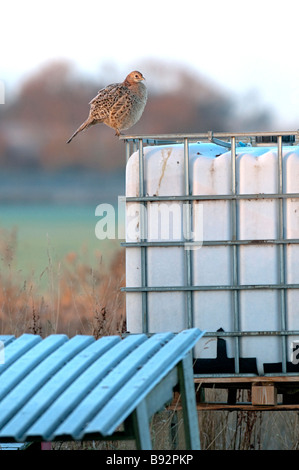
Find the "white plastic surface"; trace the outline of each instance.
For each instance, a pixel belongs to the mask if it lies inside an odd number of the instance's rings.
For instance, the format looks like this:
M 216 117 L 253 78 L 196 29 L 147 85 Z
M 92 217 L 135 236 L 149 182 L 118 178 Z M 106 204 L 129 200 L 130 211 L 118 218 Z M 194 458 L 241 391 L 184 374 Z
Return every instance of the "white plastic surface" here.
M 198 143 L 189 145 L 190 190 L 192 195 L 232 195 L 231 170 L 231 152 L 215 144 Z M 145 181 L 145 194 L 149 196 L 179 196 L 185 194 L 184 181 L 184 153 L 183 144 L 170 146 L 145 147 L 144 151 Z M 237 147 L 236 173 L 238 194 L 274 194 L 278 192 L 278 160 L 276 147 Z M 239 297 L 239 328 L 243 331 L 281 331 L 281 298 L 280 289 L 259 289 L 240 290 Z M 257 200 L 247 199 L 239 200 L 237 208 L 237 240 L 279 239 L 279 198 Z M 249 244 L 238 247 L 238 282 L 242 285 L 266 285 L 279 283 L 279 244 Z M 218 290 L 194 291 L 192 295 L 194 326 L 207 331 L 216 331 L 220 328 L 226 331 L 235 331 L 232 291 Z M 193 286 L 232 286 L 232 246 L 205 246 L 191 251 Z M 147 286 L 186 286 L 185 269 L 185 248 L 179 247 L 147 247 Z M 149 332 L 179 331 L 187 327 L 185 292 L 149 292 L 148 297 Z M 184 240 L 182 211 L 183 202 L 163 202 L 148 203 L 145 216 L 148 226 L 148 241 Z M 230 200 L 209 200 L 191 203 L 202 205 L 203 220 L 193 220 L 193 224 L 202 224 L 204 241 L 232 240 L 232 204 Z M 256 358 L 259 372 L 263 374 L 263 363 L 281 363 L 281 338 L 277 336 L 252 336 L 240 338 L 240 357 Z M 299 193 L 299 147 L 283 147 L 284 192 Z M 141 313 L 142 309 L 141 294 L 131 292 L 126 294 L 127 310 L 127 328 L 131 333 L 142 331 Z M 284 236 L 290 239 L 299 237 L 299 199 L 285 200 Z M 141 260 L 139 248 L 128 248 L 126 254 L 126 274 L 128 287 L 141 286 Z M 299 246 L 290 244 L 285 246 L 286 269 L 286 283 L 299 283 Z M 137 151 L 130 158 L 127 165 L 126 196 L 139 196 L 139 155 Z M 299 291 L 289 289 L 286 296 L 287 330 L 299 329 Z M 140 209 L 136 203 L 127 203 L 127 241 L 139 241 Z M 196 347 L 194 356 L 202 358 L 216 358 L 216 338 L 203 338 Z M 234 339 L 226 338 L 228 357 L 234 357 Z M 288 360 L 291 360 L 291 342 L 299 338 L 289 337 L 287 344 Z M 174 225 L 168 223 L 170 213 L 176 213 Z

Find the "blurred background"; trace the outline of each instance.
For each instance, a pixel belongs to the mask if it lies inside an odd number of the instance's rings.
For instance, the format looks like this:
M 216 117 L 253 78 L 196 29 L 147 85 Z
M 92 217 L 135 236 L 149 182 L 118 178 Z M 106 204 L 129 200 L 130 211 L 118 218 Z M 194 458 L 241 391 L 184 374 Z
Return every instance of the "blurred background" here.
M 119 241 L 100 242 L 95 236 L 95 207 L 105 201 L 116 205 L 118 195 L 124 195 L 125 161 L 124 144 L 114 136 L 114 131 L 103 125 L 98 125 L 78 135 L 71 144 L 66 145 L 67 139 L 88 116 L 90 100 L 107 84 L 122 81 L 131 70 L 139 70 L 144 74 L 149 92 L 148 104 L 140 121 L 127 134 L 144 134 L 219 131 L 297 130 L 299 116 L 298 101 L 299 65 L 297 57 L 298 2 L 290 0 L 280 1 L 187 0 L 183 2 L 134 0 L 105 2 L 100 0 L 39 2 L 35 0 L 13 1 L 1 5 L 1 58 L 0 79 L 5 89 L 5 103 L 0 105 L 0 255 L 0 280 L 8 293 L 8 280 L 19 278 L 19 290 L 37 285 L 42 290 L 45 283 L 49 287 L 50 274 L 60 281 L 72 263 L 94 270 L 112 262 L 114 267 L 124 261 L 121 256 L 115 265 L 115 253 L 119 254 Z

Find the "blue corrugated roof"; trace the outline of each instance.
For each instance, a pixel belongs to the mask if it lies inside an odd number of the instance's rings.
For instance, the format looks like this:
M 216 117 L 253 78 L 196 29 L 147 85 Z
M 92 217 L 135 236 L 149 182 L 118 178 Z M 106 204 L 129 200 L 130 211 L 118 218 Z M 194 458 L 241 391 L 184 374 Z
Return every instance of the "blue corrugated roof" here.
M 38 336 L 26 334 L 18 338 L 1 336 L 1 341 L 5 342 L 5 361 L 0 366 L 0 441 L 8 441 L 23 442 L 37 439 L 45 441 L 68 439 L 82 440 L 92 436 L 110 436 L 138 405 L 154 388 L 188 353 L 203 334 L 200 330 L 195 328 L 175 334 L 169 332 L 156 334 L 148 337 L 144 334 L 128 335 L 124 340 L 117 336 L 103 337 L 97 340 L 90 336 L 76 336 L 70 339 L 65 335 L 52 335 L 44 339 Z

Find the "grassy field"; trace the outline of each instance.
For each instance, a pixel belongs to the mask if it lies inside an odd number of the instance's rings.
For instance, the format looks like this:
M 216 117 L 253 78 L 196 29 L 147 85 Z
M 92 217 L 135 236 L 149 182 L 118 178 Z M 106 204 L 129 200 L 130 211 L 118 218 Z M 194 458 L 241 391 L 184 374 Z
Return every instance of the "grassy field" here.
M 45 231 L 39 227 L 45 237 L 41 243 L 39 231 L 35 232 L 35 237 L 24 236 L 27 227 L 23 227 L 21 238 L 18 229 L 0 229 L 0 334 L 12 334 L 19 335 L 25 332 L 32 332 L 46 335 L 51 333 L 84 334 L 108 334 L 112 331 L 122 331 L 124 319 L 124 295 L 119 291 L 124 282 L 124 252 L 116 242 L 100 242 L 94 237 L 96 242 L 93 250 L 83 245 L 79 249 L 82 239 L 72 238 L 71 243 L 64 240 L 58 247 L 48 242 Z M 35 228 L 31 225 L 30 232 Z M 57 243 L 59 237 L 53 240 Z M 59 232 L 59 227 L 55 234 Z
M 95 216 L 95 208 L 92 204 L 79 206 L 67 205 L 39 204 L 24 204 L 0 205 L 0 228 L 7 232 L 13 232 L 16 239 L 14 257 L 15 268 L 22 271 L 26 275 L 33 273 L 37 278 L 48 264 L 50 255 L 53 263 L 61 263 L 65 256 L 73 252 L 83 256 L 90 266 L 96 267 L 98 263 L 98 257 L 101 256 L 105 262 L 110 260 L 114 253 L 120 246 L 119 240 L 98 240 L 95 235 L 95 226 L 98 219 Z

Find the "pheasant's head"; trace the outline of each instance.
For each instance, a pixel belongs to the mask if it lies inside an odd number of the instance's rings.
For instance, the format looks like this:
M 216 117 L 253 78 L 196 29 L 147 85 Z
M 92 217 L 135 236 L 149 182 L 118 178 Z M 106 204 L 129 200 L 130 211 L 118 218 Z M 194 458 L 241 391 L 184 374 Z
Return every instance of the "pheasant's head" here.
M 145 80 L 141 72 L 137 71 L 133 71 L 126 77 L 125 82 L 127 82 L 129 84 L 138 83 L 144 80 Z

